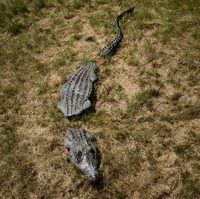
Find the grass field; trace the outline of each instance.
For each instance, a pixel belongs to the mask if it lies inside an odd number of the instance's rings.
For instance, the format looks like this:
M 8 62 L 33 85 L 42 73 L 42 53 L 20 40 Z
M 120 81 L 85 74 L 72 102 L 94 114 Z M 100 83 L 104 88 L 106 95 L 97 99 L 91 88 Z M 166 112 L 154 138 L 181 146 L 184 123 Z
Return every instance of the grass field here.
M 58 199 L 62 198 L 73 199 L 175 199 L 200 199 L 200 22 L 200 5 L 198 0 L 159 0 L 155 1 L 145 0 L 141 1 L 117 0 L 71 0 L 67 1 L 61 0 L 2 0 L 0 4 L 0 110 L 1 114 L 0 129 L 0 199 Z M 68 119 L 58 110 L 56 106 L 60 98 L 59 93 L 62 86 L 66 81 L 66 77 L 77 69 L 83 64 L 89 62 L 97 63 L 98 70 L 98 79 L 95 83 L 92 98 L 93 107 L 78 116 Z M 101 177 L 99 181 L 91 186 L 79 170 L 70 162 L 67 150 L 63 147 L 64 135 L 68 128 L 84 128 L 92 133 L 96 139 L 96 144 L 101 154 L 101 163 L 99 168 Z M 124 17 L 120 23 L 124 37 L 117 50 L 115 55 L 104 59 L 97 56 L 97 52 L 115 38 L 115 19 L 118 14 L 132 6 L 136 6 L 134 12 Z

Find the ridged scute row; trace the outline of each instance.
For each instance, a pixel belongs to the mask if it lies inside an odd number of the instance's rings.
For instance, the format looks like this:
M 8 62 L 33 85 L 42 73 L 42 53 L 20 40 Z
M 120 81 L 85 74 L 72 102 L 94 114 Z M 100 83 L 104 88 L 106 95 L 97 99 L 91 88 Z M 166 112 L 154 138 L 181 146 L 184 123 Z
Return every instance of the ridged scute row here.
M 63 86 L 60 92 L 61 99 L 57 106 L 63 113 L 66 117 L 79 114 L 84 110 L 90 107 L 92 103 L 88 99 L 91 94 L 93 86 L 91 83 L 97 79 L 95 72 L 97 68 L 95 64 L 94 63 L 90 63 L 82 66 L 76 71 L 69 76 L 68 75 L 67 81 Z

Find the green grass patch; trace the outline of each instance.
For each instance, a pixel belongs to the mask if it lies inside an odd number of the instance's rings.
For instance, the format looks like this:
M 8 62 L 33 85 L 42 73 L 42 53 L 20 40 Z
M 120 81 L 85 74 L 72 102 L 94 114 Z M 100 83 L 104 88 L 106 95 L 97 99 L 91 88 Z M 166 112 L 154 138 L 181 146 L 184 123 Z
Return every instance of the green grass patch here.
M 119 131 L 115 132 L 115 139 L 121 142 L 123 142 L 129 137 L 130 133 L 125 131 Z
M 14 15 L 16 15 L 21 13 L 28 12 L 28 9 L 26 4 L 22 4 L 20 5 L 16 5 L 11 8 Z
M 15 22 L 11 23 L 12 24 L 8 27 L 8 31 L 14 34 L 15 34 L 19 33 L 24 26 L 20 23 L 16 22 Z
M 39 8 L 40 9 L 41 9 L 45 7 L 46 7 L 46 3 L 45 0 L 37 0 L 37 3 L 36 1 L 35 6 Z
M 147 106 L 149 105 L 150 107 L 150 103 L 148 104 L 149 99 L 152 97 L 158 97 L 160 94 L 158 90 L 152 89 L 149 89 L 142 91 L 136 94 L 135 96 L 129 103 L 128 109 L 126 114 L 128 115 L 126 116 L 132 117 L 138 112 L 141 107 L 145 105 Z
M 12 151 L 17 146 L 18 142 L 18 137 L 16 133 L 13 128 L 9 127 L 6 127 L 1 133 L 2 138 L 1 139 L 1 146 L 4 146 L 2 147 L 1 148 L 1 155 L 6 154 Z
M 198 177 L 197 178 L 193 178 L 192 174 L 189 171 L 185 170 L 187 171 L 183 172 L 182 171 L 181 178 L 183 184 L 183 188 L 182 188 L 180 193 L 179 196 L 181 198 L 189 198 L 187 197 L 196 198 L 200 193 L 200 181 Z
M 200 102 L 198 99 L 198 101 L 188 104 L 183 108 L 183 110 L 179 112 L 179 113 L 175 115 L 175 119 L 189 120 L 194 119 L 199 119 L 200 117 Z
M 182 144 L 177 144 L 173 146 L 175 147 L 173 147 L 175 152 L 178 154 L 185 154 L 185 152 L 191 148 L 191 144 L 188 142 L 186 142 Z

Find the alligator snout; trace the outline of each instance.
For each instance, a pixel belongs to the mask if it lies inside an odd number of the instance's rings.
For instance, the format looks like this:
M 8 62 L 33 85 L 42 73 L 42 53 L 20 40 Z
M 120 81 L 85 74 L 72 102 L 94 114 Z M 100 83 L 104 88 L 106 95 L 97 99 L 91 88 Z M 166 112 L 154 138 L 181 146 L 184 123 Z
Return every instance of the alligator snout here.
M 94 182 L 98 180 L 99 176 L 99 174 L 97 170 L 96 169 L 91 173 L 92 172 L 87 172 L 89 173 L 85 175 L 87 179 L 91 182 Z

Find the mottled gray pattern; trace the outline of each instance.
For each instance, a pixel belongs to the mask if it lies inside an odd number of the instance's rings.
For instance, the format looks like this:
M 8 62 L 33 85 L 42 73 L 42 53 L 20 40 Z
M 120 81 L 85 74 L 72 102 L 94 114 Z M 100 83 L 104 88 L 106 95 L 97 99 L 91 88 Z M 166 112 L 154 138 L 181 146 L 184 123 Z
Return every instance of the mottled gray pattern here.
M 90 107 L 92 103 L 88 99 L 91 94 L 93 85 L 92 84 L 93 81 L 97 79 L 95 72 L 97 68 L 95 64 L 94 63 L 90 63 L 82 66 L 75 72 L 70 75 L 67 79 L 67 81 L 63 86 L 60 92 L 61 100 L 57 105 L 57 106 L 63 113 L 66 117 L 79 114 L 84 110 Z
M 95 146 L 92 141 L 94 139 L 93 135 L 89 132 L 83 129 L 74 130 L 72 129 L 68 129 L 65 135 L 64 143 L 64 147 L 68 149 L 71 160 L 75 165 L 75 166 L 83 172 L 87 179 L 91 182 L 93 182 L 97 180 L 99 176 L 97 166 L 98 168 L 98 157 L 97 150 Z
M 126 14 L 127 14 L 131 13 L 134 9 L 134 7 L 132 7 L 130 8 L 119 15 L 117 16 L 116 21 L 116 35 L 115 39 L 106 46 L 101 50 L 98 52 L 98 56 L 99 55 L 103 57 L 109 54 L 118 44 L 121 40 L 122 39 L 122 35 L 119 24 L 119 20 Z

